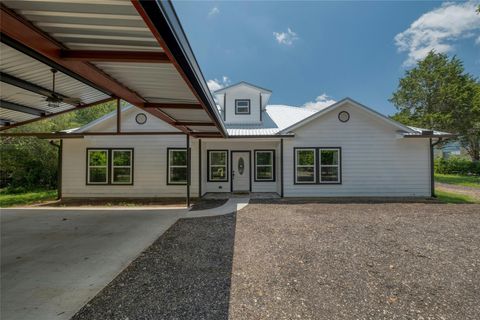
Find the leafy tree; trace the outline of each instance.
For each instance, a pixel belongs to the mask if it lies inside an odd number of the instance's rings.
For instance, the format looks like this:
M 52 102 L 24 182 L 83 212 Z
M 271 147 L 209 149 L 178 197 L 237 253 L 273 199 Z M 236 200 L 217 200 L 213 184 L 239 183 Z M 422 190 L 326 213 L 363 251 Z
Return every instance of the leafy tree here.
M 397 90 L 393 94 L 390 100 L 399 111 L 393 118 L 406 124 L 455 133 L 459 135 L 461 142 L 473 160 L 480 160 L 480 83 L 469 74 L 465 72 L 462 62 L 456 57 L 449 59 L 447 55 L 431 51 L 424 59 L 418 62 L 417 66 L 407 71 L 404 77 L 400 80 Z

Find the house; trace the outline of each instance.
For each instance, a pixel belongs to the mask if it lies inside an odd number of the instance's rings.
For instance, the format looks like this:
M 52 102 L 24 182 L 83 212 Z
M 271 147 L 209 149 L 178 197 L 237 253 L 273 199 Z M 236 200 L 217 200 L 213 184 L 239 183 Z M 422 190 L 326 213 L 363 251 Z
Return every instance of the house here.
M 344 99 L 319 111 L 290 106 L 268 104 L 272 91 L 245 82 L 241 82 L 214 92 L 219 117 L 227 132 L 227 137 L 191 137 L 170 124 L 132 105 L 121 109 L 121 132 L 136 132 L 131 135 L 101 135 L 101 133 L 116 132 L 117 118 L 115 111 L 72 132 L 81 138 L 64 140 L 62 159 L 62 194 L 63 198 L 120 197 L 176 197 L 184 195 L 188 186 L 189 195 L 196 197 L 218 192 L 262 192 L 275 193 L 283 197 L 429 197 L 432 191 L 431 168 L 431 139 L 443 134 L 404 126 L 349 98 Z M 186 147 L 187 142 L 190 147 L 188 154 Z

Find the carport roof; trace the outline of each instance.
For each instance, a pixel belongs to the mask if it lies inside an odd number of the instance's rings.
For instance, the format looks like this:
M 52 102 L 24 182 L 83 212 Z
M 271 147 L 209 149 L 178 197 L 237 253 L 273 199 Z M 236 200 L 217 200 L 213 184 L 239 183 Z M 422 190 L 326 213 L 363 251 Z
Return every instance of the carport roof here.
M 88 106 L 111 99 L 120 98 L 151 113 L 184 132 L 196 136 L 225 136 L 225 130 L 214 101 L 205 81 L 171 2 L 166 1 L 106 0 L 27 0 L 23 1 L 3 1 L 1 7 L 1 81 L 0 124 L 3 130 L 65 112 Z M 55 94 L 63 100 L 55 107 L 49 106 L 45 98 L 52 96 L 52 68 L 56 70 L 55 79 Z

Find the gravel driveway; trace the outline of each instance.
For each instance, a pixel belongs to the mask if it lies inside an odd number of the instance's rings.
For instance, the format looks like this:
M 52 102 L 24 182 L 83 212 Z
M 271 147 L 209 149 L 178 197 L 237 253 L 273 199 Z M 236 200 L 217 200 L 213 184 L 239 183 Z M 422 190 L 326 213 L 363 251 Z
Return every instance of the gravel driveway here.
M 238 213 L 220 217 L 180 220 L 74 317 L 74 319 L 379 319 L 480 319 L 480 205 L 455 205 L 408 203 L 368 204 L 345 204 L 309 203 L 279 200 L 252 204 Z

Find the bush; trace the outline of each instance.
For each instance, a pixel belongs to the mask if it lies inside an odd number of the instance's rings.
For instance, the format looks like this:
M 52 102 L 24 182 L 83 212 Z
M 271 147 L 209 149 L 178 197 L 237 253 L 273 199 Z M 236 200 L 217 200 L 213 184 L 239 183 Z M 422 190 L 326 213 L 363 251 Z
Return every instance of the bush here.
M 439 158 L 435 159 L 435 163 L 434 167 L 436 173 L 443 174 L 448 174 L 471 175 L 480 175 L 480 162 L 474 162 L 468 159 L 463 158 L 459 157 L 451 157 L 447 159 Z

